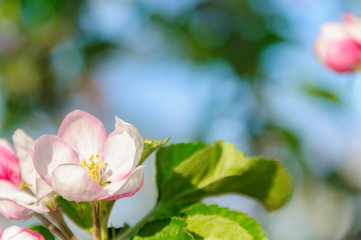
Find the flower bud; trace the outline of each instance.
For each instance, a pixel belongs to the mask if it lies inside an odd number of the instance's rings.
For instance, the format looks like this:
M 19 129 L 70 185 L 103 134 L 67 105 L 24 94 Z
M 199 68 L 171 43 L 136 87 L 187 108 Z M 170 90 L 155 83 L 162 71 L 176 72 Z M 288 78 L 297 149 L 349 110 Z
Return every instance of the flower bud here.
M 315 46 L 315 50 L 318 57 L 324 64 L 333 70 L 340 73 L 345 72 L 351 72 L 356 70 L 360 67 L 361 63 L 361 45 L 352 38 L 347 31 L 344 24 L 332 23 L 328 23 L 322 26 L 321 35 L 316 39 Z
M 12 226 L 7 228 L 6 228 L 3 233 L 0 233 L 0 240 L 25 240 L 23 239 L 30 240 L 45 240 L 45 239 L 41 234 L 34 231 L 16 226 Z

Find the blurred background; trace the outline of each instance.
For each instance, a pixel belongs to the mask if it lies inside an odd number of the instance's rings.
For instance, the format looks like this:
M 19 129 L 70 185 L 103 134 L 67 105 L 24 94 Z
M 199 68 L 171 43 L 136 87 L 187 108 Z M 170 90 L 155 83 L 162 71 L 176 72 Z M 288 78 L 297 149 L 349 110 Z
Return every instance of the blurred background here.
M 294 182 L 294 196 L 287 206 L 271 214 L 253 200 L 234 195 L 206 198 L 205 203 L 215 203 L 248 213 L 262 224 L 270 239 L 279 240 L 318 240 L 361 239 L 361 77 L 357 74 L 335 74 L 317 61 L 313 51 L 313 43 L 322 24 L 329 21 L 339 21 L 344 10 L 361 14 L 361 0 L 218 0 L 180 0 L 176 1 L 158 0 L 0 0 L 0 135 L 10 140 L 15 128 L 24 128 L 34 139 L 45 133 L 56 133 L 59 125 L 66 114 L 75 109 L 85 110 L 100 118 L 109 130 L 114 128 L 114 114 L 135 125 L 145 138 L 158 140 L 172 137 L 171 142 L 202 141 L 209 143 L 219 139 L 234 143 L 248 155 L 265 155 L 275 157 L 286 166 Z M 111 225 L 119 227 L 125 222 L 133 225 L 152 208 L 156 200 L 156 187 L 154 181 L 154 158 L 146 161 L 147 167 L 145 185 L 134 197 L 118 201 L 110 219 Z M 1 217 L 0 229 L 14 223 Z M 83 240 L 89 237 L 78 232 Z M 23 227 L 29 222 L 22 222 Z

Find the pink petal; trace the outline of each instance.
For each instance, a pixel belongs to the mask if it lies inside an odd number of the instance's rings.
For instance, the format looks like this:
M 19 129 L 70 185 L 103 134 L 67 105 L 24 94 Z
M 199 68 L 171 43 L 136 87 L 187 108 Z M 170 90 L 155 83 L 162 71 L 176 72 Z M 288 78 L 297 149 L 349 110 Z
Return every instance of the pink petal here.
M 135 127 L 117 118 L 116 129 L 109 135 L 104 145 L 103 154 L 104 161 L 105 165 L 105 175 L 106 181 L 118 181 L 125 177 L 127 177 L 134 168 L 139 161 L 141 154 L 143 150 L 143 141 L 141 136 Z
M 55 194 L 51 186 L 47 183 L 37 174 L 36 179 L 36 186 L 35 193 L 34 191 L 37 201 L 41 201 L 44 197 L 50 197 Z
M 10 182 L 4 180 L 0 180 L 0 201 L 1 203 L 0 210 L 5 216 L 9 216 L 12 218 L 18 217 L 21 219 L 27 216 L 30 212 L 34 211 L 40 213 L 44 213 L 50 211 L 43 202 L 38 203 L 35 198 L 26 192 L 20 190 Z M 6 211 L 4 212 L 1 211 Z
M 103 145 L 106 140 L 108 134 L 104 126 L 100 120 L 92 115 L 83 111 L 77 110 L 68 114 L 63 121 L 60 127 L 58 132 L 58 136 L 60 137 L 76 150 L 80 156 L 81 159 L 85 158 L 86 159 L 90 158 L 91 155 L 101 154 L 101 152 Z
M 357 69 L 361 64 L 361 45 L 350 39 L 346 39 L 348 40 L 343 40 L 335 42 L 329 44 L 326 56 L 326 64 L 332 69 L 338 72 L 344 72 L 353 71 Z
M 56 168 L 53 173 L 52 178 L 52 185 L 56 193 L 70 201 L 78 201 L 76 202 L 85 201 L 92 201 L 96 199 L 102 191 L 103 189 L 101 186 L 94 182 L 92 178 L 90 178 L 85 167 L 77 164 L 65 164 Z
M 333 23 L 329 23 L 322 26 L 321 36 L 316 40 L 315 45 L 315 51 L 319 59 L 327 66 L 335 71 L 340 72 L 346 72 L 355 71 L 361 64 L 361 45 L 356 42 L 349 34 L 346 30 L 345 25 L 341 24 Z
M 14 149 L 11 145 L 7 140 L 2 138 L 1 140 L 0 138 L 0 146 L 2 146 L 8 150 L 13 154 L 16 155 L 16 153 Z
M 20 169 L 18 160 L 11 145 L 4 139 L 0 139 L 0 179 L 7 180 L 11 182 L 15 185 L 19 185 L 21 179 L 20 174 Z
M 121 198 L 133 196 L 136 192 L 138 192 L 143 185 L 144 179 L 144 170 L 145 166 L 139 166 L 130 174 L 128 178 L 117 182 L 113 182 L 104 187 L 104 191 L 103 192 L 97 199 L 98 200 L 103 200 L 101 199 L 110 200 L 116 200 Z
M 38 173 L 41 177 L 47 184 L 51 185 L 51 177 L 54 170 L 56 168 L 60 165 L 68 163 L 80 163 L 76 152 L 65 142 L 57 136 L 53 135 L 43 135 L 35 142 L 34 157 L 34 164 L 36 169 Z
M 21 175 L 22 180 L 29 185 L 29 187 L 35 194 L 36 182 L 36 177 L 37 173 L 35 169 L 32 156 L 34 149 L 34 143 L 33 139 L 26 134 L 22 129 L 17 129 L 14 133 L 13 138 L 12 136 L 14 146 L 16 150 L 16 154 L 18 158 L 20 167 Z
M 14 220 L 19 220 L 26 219 L 33 211 L 29 209 L 17 204 L 14 202 L 10 200 L 2 199 L 0 197 L 0 213 L 6 217 L 6 218 Z
M 45 239 L 41 234 L 34 231 L 16 226 L 11 226 L 13 227 L 6 228 L 2 234 L 1 239 L 2 240 L 45 240 Z

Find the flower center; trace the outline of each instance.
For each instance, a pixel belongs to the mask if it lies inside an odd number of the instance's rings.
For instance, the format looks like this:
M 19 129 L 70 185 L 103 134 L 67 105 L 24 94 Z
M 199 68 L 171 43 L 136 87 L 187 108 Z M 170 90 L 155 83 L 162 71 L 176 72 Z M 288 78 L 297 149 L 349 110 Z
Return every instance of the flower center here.
M 79 164 L 88 169 L 88 175 L 97 183 L 101 185 L 102 175 L 103 174 L 104 162 L 100 160 L 100 156 L 97 154 L 96 156 L 97 160 L 98 161 L 94 162 L 94 156 L 93 154 L 89 159 L 90 164 L 85 160 L 87 159 L 82 159 Z

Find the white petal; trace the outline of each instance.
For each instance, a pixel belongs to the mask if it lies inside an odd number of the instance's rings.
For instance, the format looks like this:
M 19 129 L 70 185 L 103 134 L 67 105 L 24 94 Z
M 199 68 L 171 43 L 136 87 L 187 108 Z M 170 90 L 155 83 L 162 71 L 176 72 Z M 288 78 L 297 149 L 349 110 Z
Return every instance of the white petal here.
M 81 159 L 85 158 L 86 159 L 90 158 L 91 155 L 101 154 L 101 151 L 108 134 L 104 126 L 100 120 L 94 116 L 84 111 L 77 110 L 68 114 L 64 119 L 60 127 L 58 132 L 58 136 L 65 140 L 69 145 L 77 151 Z
M 4 230 L 1 240 L 8 240 L 12 237 L 21 232 L 22 228 L 21 228 L 17 226 L 14 226 L 10 227 Z
M 128 175 L 135 167 L 135 157 L 137 149 L 133 140 L 126 131 L 120 133 L 116 130 L 110 134 L 104 146 L 103 154 L 103 158 L 105 165 L 105 170 L 104 176 L 107 181 L 116 181 L 120 180 Z
M 36 181 L 36 192 L 34 192 L 36 197 L 37 201 L 41 201 L 44 197 L 49 197 L 55 194 L 51 186 L 44 181 L 39 175 L 40 174 L 37 174 Z
M 350 38 L 349 34 L 347 32 L 344 24 L 340 23 L 335 23 L 331 22 L 329 23 L 323 24 L 321 28 L 321 36 L 329 41 L 332 40 L 332 41 L 337 40 L 341 40 L 346 38 Z
M 92 201 L 97 198 L 103 189 L 101 186 L 94 182 L 92 178 L 90 178 L 85 167 L 77 164 L 65 164 L 56 168 L 53 173 L 52 178 L 52 185 L 55 192 L 66 199 L 70 201 L 78 201 L 76 202 L 85 201 Z
M 35 197 L 31 195 L 24 191 L 19 190 L 18 188 L 8 181 L 4 180 L 0 180 L 0 200 L 8 200 L 12 201 L 21 206 L 29 209 L 39 213 L 44 213 L 49 211 L 48 209 L 43 202 L 37 202 Z
M 13 136 L 13 141 L 19 161 L 20 165 L 22 180 L 30 186 L 28 186 L 31 190 L 36 196 L 37 200 L 39 201 L 46 196 L 52 193 L 52 189 L 39 175 L 36 171 L 34 166 L 33 157 L 34 146 L 35 144 L 32 138 L 27 135 L 22 129 L 17 129 Z
M 14 202 L 10 200 L 2 199 L 0 199 L 0 214 L 4 215 L 6 218 L 15 220 L 19 220 L 26 219 L 33 211 L 29 209 L 19 205 Z
M 111 200 L 116 200 L 122 198 L 131 196 L 138 192 L 141 187 L 142 187 L 144 179 L 144 170 L 145 166 L 143 165 L 138 167 L 131 173 L 127 179 L 116 182 L 113 182 L 104 187 L 104 189 L 102 195 L 97 198 L 98 200 L 102 199 Z
M 143 149 L 143 141 L 142 137 L 137 129 L 132 125 L 122 120 L 115 116 L 116 121 L 115 126 L 115 130 L 108 136 L 107 140 L 104 145 L 103 154 L 104 161 L 105 165 L 105 177 L 107 181 L 118 181 L 125 177 L 129 175 L 131 171 L 135 168 L 140 159 Z
M 69 163 L 80 163 L 76 152 L 65 142 L 57 136 L 53 135 L 43 135 L 36 141 L 34 151 L 34 164 L 36 169 L 38 173 L 45 182 L 51 185 L 51 175 L 55 168 L 62 164 Z
M 32 156 L 34 149 L 34 143 L 33 139 L 26 134 L 22 129 L 17 129 L 12 137 L 14 146 L 16 150 L 16 154 L 18 158 L 21 172 L 21 177 L 24 182 L 28 184 L 30 189 L 35 193 L 36 185 L 36 176 L 37 174 L 34 165 Z
M 141 135 L 137 129 L 132 124 L 128 123 L 117 117 L 115 117 L 116 122 L 115 125 L 115 129 L 120 132 L 125 131 L 127 132 L 129 136 L 133 139 L 136 149 L 136 154 L 134 160 L 134 165 L 136 166 L 140 160 L 144 145 L 142 136 Z

